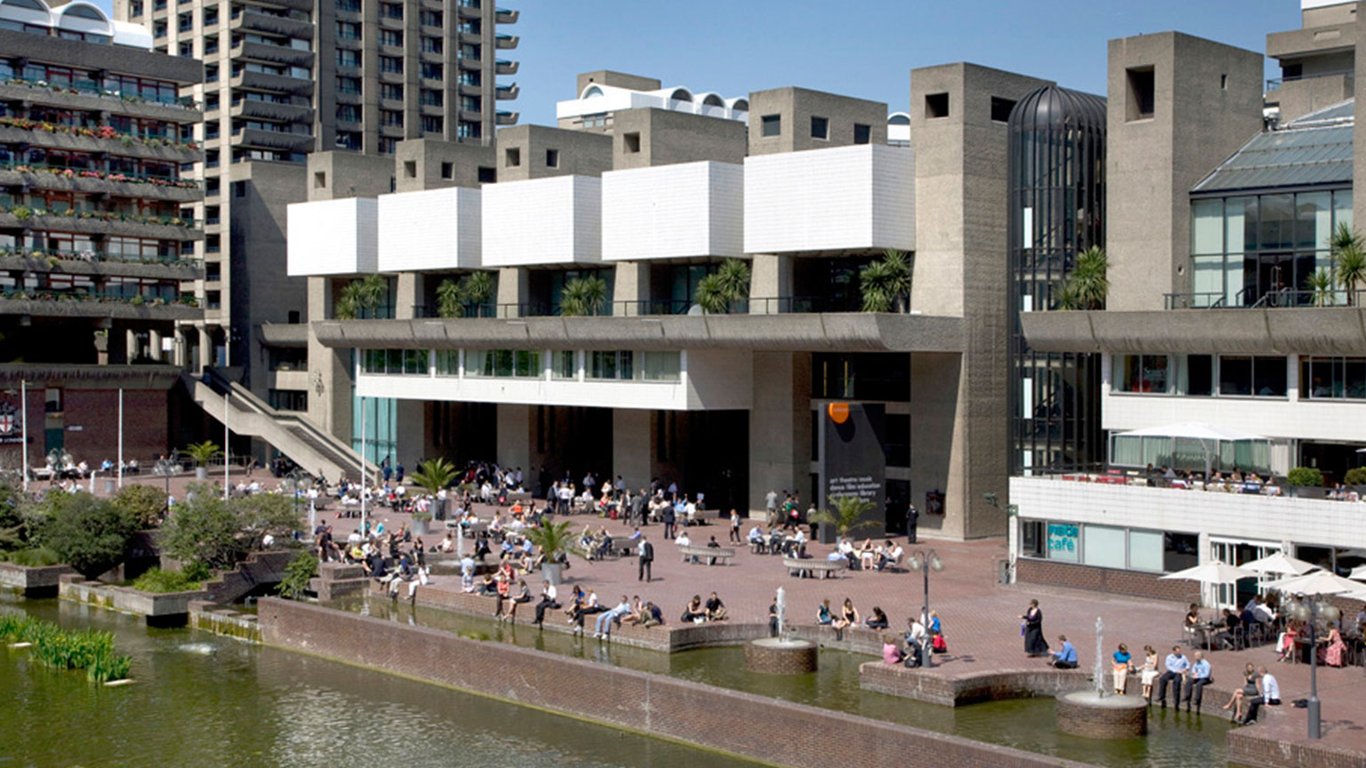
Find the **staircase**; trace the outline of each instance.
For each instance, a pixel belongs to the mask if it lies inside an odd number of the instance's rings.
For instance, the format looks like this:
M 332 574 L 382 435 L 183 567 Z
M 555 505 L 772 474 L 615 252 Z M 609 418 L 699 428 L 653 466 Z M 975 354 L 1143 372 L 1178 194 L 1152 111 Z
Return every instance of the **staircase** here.
M 232 432 L 258 438 L 268 443 L 315 477 L 320 473 L 330 482 L 335 482 L 344 474 L 354 480 L 359 479 L 360 458 L 350 446 L 296 414 L 279 412 L 262 401 L 246 388 L 230 380 L 217 370 L 206 368 L 201 379 L 185 373 L 181 376 L 196 403 L 221 424 L 224 420 L 226 399 L 228 426 Z M 378 476 L 380 470 L 372 462 L 366 462 L 366 471 L 371 478 Z

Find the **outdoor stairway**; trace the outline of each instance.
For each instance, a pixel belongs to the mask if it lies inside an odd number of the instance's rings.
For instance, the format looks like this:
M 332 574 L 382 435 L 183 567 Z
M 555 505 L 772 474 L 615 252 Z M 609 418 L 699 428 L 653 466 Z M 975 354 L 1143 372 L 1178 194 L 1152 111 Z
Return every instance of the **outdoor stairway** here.
M 225 417 L 225 399 L 228 400 L 227 426 L 233 433 L 261 438 L 315 477 L 321 472 L 329 482 L 336 482 L 343 474 L 354 480 L 359 480 L 359 456 L 350 446 L 314 425 L 301 415 L 276 411 L 238 383 L 232 382 L 215 370 L 206 367 L 202 379 L 184 373 L 183 379 L 197 404 L 221 424 Z M 372 478 L 380 473 L 373 463 L 367 462 L 366 470 Z
M 327 602 L 342 596 L 364 593 L 368 580 L 361 566 L 334 562 L 319 564 L 319 575 L 309 581 L 309 589 L 315 593 L 320 602 Z

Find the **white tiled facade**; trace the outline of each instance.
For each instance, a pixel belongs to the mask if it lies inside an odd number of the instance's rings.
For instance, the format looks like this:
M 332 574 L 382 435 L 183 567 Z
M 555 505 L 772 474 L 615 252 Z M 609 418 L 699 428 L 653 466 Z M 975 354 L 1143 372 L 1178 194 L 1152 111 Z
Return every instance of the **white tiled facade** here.
M 600 178 L 583 176 L 562 176 L 485 185 L 482 195 L 483 265 L 489 267 L 509 267 L 566 264 L 601 263 L 602 183 Z
M 385 272 L 460 269 L 476 268 L 482 265 L 481 208 L 481 191 L 476 189 L 453 187 L 441 189 L 385 195 L 379 196 L 378 257 L 379 270 Z
M 749 253 L 776 253 L 810 251 L 893 248 L 915 250 L 914 154 L 907 148 L 871 144 L 747 157 L 745 163 L 744 206 L 744 250 Z
M 288 205 L 288 226 L 287 271 L 289 276 L 338 276 L 374 273 L 378 268 L 378 204 L 375 198 L 349 198 Z
M 706 161 L 609 172 L 602 176 L 602 258 L 606 261 L 706 257 L 737 257 L 743 255 L 743 220 L 744 168 L 740 165 Z

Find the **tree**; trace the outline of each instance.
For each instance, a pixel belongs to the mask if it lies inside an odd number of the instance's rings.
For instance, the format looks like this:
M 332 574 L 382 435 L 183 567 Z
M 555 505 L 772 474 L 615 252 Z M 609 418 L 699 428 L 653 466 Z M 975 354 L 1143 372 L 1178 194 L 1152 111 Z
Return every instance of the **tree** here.
M 730 299 L 723 286 L 720 276 L 716 274 L 710 274 L 705 276 L 699 281 L 696 293 L 696 302 L 706 314 L 723 314 L 729 311 Z
M 184 450 L 195 462 L 197 466 L 202 467 L 206 466 L 213 457 L 219 454 L 221 450 L 219 446 L 212 441 L 205 441 L 188 445 Z
M 151 485 L 139 484 L 130 484 L 119 490 L 111 501 L 133 519 L 141 529 L 155 528 L 159 525 L 166 508 L 166 497 L 163 491 Z
M 1074 266 L 1066 281 L 1060 295 L 1059 308 L 1064 309 L 1097 310 L 1104 309 L 1109 287 L 1108 273 L 1108 260 L 1104 250 L 1097 246 L 1093 246 L 1077 255 Z
M 413 484 L 425 490 L 429 494 L 434 496 L 442 490 L 451 486 L 458 476 L 456 468 L 447 460 L 443 458 L 434 458 L 422 462 L 410 477 Z
M 467 311 L 472 311 L 476 315 L 481 314 L 482 308 L 492 297 L 496 288 L 492 274 L 486 271 L 475 271 L 459 279 L 447 278 L 440 283 L 436 291 L 437 315 L 444 318 L 464 317 Z
M 1358 284 L 1366 281 L 1366 248 L 1363 244 L 1363 237 L 1344 223 L 1340 223 L 1334 231 L 1330 244 L 1331 253 L 1335 263 L 1336 281 L 1346 290 L 1347 306 L 1353 306 L 1357 301 L 1356 293 Z
M 582 316 L 599 314 L 606 299 L 607 286 L 603 278 L 595 276 L 582 276 L 570 280 L 565 284 L 561 298 L 560 308 L 562 316 Z
M 903 312 L 907 310 L 912 284 L 912 267 L 910 259 L 904 251 L 889 248 L 884 251 L 882 259 L 866 265 L 860 272 L 860 287 L 864 312 Z
M 570 520 L 557 523 L 546 521 L 536 527 L 527 529 L 525 534 L 534 546 L 539 547 L 547 562 L 555 561 L 559 556 L 567 554 L 570 550 L 572 538 L 571 524 Z
M 286 537 L 299 527 L 300 519 L 294 499 L 281 494 L 259 493 L 232 499 L 228 502 L 230 510 L 237 516 L 238 538 L 243 549 L 257 548 L 266 534 L 278 534 L 277 538 Z
M 88 578 L 94 578 L 122 562 L 130 539 L 138 527 L 136 520 L 115 504 L 87 493 L 71 494 L 56 492 L 48 495 L 37 511 L 37 539 L 40 544 L 56 553 L 60 559 Z
M 464 299 L 467 305 L 473 307 L 476 315 L 480 313 L 481 309 L 493 298 L 496 290 L 496 285 L 492 272 L 482 271 L 473 271 L 462 279 L 462 288 Z
M 309 586 L 310 581 L 319 574 L 319 563 L 317 558 L 311 551 L 301 549 L 287 565 L 284 576 L 279 585 L 279 594 L 289 599 L 298 599 L 303 596 Z
M 177 504 L 161 527 L 158 542 L 161 551 L 186 565 L 197 563 L 214 568 L 227 567 L 236 563 L 244 548 L 238 539 L 239 527 L 237 516 L 224 500 L 206 484 L 192 484 L 184 501 Z
M 368 315 L 373 317 L 387 298 L 389 290 L 388 280 L 380 274 L 374 274 L 349 282 L 341 289 L 334 303 L 334 317 L 344 320 L 353 319 Z
M 733 311 L 736 303 L 749 298 L 751 275 L 749 264 L 741 259 L 732 258 L 724 261 L 714 273 L 705 276 L 699 281 L 696 294 L 696 302 L 707 314 L 723 314 Z
M 1319 307 L 1330 306 L 1335 303 L 1335 282 L 1331 271 L 1325 268 L 1320 268 L 1307 278 L 1307 286 L 1312 293 L 1312 301 L 1314 306 Z
M 865 519 L 864 515 L 874 508 L 874 504 L 856 496 L 832 496 L 828 500 L 831 506 L 826 510 L 818 511 L 811 516 L 812 520 L 823 525 L 832 525 L 839 536 L 844 537 L 853 531 L 878 525 L 878 520 Z
M 441 281 L 436 290 L 437 316 L 444 318 L 452 318 L 464 316 L 464 294 L 461 284 L 454 279 L 448 278 Z

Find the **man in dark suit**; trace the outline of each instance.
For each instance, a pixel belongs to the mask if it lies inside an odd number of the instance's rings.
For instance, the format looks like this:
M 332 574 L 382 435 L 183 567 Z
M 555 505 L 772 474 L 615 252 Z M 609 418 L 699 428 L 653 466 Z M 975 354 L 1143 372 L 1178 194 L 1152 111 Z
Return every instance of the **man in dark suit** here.
M 648 541 L 648 538 L 642 535 L 638 547 L 639 568 L 638 571 L 638 580 L 649 582 L 652 580 L 651 569 L 654 556 L 654 552 L 652 543 Z
M 917 529 L 919 513 L 915 505 L 908 502 L 906 516 L 908 542 L 911 544 L 917 544 Z

